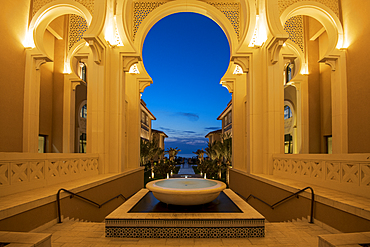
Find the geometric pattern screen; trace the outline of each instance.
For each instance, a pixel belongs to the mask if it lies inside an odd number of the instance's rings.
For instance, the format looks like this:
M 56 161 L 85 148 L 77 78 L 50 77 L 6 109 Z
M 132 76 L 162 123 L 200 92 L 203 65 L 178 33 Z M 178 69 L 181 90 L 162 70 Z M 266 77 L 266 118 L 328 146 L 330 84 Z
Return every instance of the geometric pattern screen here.
M 133 20 L 133 25 L 132 40 L 134 41 L 139 28 L 141 24 L 148 15 L 154 10 L 158 7 L 168 2 L 153 2 L 141 1 L 137 1 L 133 3 L 133 9 L 134 13 Z M 206 2 L 213 6 L 223 13 L 228 19 L 232 25 L 239 40 L 240 34 L 240 3 L 218 2 Z
M 81 40 L 85 31 L 89 28 L 88 27 L 86 20 L 82 17 L 77 15 L 71 14 L 69 20 L 69 29 L 68 46 L 68 50 L 70 50 L 73 46 L 73 45 Z
M 339 18 L 339 0 L 312 0 L 310 1 L 317 2 L 324 5 L 333 11 L 338 18 Z M 307 0 L 278 0 L 278 4 L 280 13 L 281 15 L 283 11 L 290 6 L 295 3 L 301 2 L 305 2 Z
M 303 16 L 293 16 L 285 22 L 284 26 L 284 30 L 288 33 L 289 37 L 290 40 L 300 47 L 301 50 L 304 54 L 304 35 L 303 20 Z

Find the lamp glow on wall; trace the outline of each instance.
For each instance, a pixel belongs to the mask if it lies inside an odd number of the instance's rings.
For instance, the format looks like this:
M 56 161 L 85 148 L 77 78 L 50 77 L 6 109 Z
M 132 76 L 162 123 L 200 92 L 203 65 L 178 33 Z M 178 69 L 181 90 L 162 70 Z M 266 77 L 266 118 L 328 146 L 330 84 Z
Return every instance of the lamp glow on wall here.
M 35 44 L 33 38 L 33 34 L 32 30 L 29 30 L 26 32 L 26 36 L 24 41 L 23 42 L 23 46 L 27 49 L 31 49 L 35 48 Z
M 133 64 L 130 68 L 129 70 L 129 74 L 140 74 L 140 71 L 138 69 L 137 64 Z
M 267 39 L 267 35 L 265 26 L 263 20 L 258 16 L 260 15 L 256 15 L 256 23 L 254 32 L 250 44 L 247 46 L 252 47 L 259 47 L 263 45 L 263 44 Z
M 309 73 L 308 67 L 308 63 L 303 63 L 302 66 L 300 73 L 303 75 L 308 75 Z
M 243 74 L 243 72 L 242 68 L 238 65 L 237 64 L 233 73 L 234 74 L 239 75 Z
M 114 46 L 123 46 L 123 44 L 120 37 L 118 33 L 116 21 L 116 16 L 112 17 L 114 18 L 110 18 L 108 23 L 106 27 L 104 36 L 109 45 Z

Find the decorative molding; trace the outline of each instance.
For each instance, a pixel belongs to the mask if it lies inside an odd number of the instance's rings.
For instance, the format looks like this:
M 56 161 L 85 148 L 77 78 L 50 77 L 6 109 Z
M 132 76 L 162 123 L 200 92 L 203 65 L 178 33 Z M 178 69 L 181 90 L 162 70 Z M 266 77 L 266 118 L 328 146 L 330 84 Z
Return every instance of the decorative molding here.
M 231 61 L 238 65 L 242 68 L 243 72 L 244 73 L 248 73 L 249 71 L 249 57 L 233 56 L 231 59 Z
M 152 80 L 139 80 L 139 91 L 140 93 L 144 92 L 145 88 L 149 86 L 153 83 Z
M 324 63 L 330 66 L 332 71 L 336 71 L 336 62 L 338 58 L 339 57 L 326 57 L 322 58 L 320 61 L 319 59 L 319 63 Z
M 141 59 L 140 56 L 124 56 L 123 59 L 123 71 L 125 72 L 129 72 L 132 65 L 136 64 L 137 63 L 142 60 Z
M 105 227 L 105 236 L 109 238 L 242 238 L 261 237 L 265 236 L 265 227 L 154 227 Z
M 267 47 L 269 54 L 269 59 L 272 64 L 273 64 L 277 63 L 279 59 L 279 55 L 280 51 L 283 46 L 284 42 L 288 39 L 284 37 L 285 38 L 274 37 L 276 38 L 273 38 Z
M 80 85 L 81 85 L 81 81 L 72 81 L 71 83 L 71 87 L 73 91 L 75 91 L 77 86 Z
M 283 55 L 284 64 L 290 63 L 294 63 L 294 60 L 298 58 L 297 57 L 295 54 L 283 54 L 282 57 Z
M 232 93 L 234 89 L 234 80 L 228 80 L 226 81 L 221 81 L 220 84 L 226 88 L 228 89 L 229 93 Z
M 102 60 L 102 54 L 105 46 L 101 43 L 97 37 L 84 37 L 85 39 L 88 43 L 90 48 L 91 48 L 93 55 L 93 59 L 95 63 L 100 64 Z
M 43 58 L 35 58 L 35 68 L 36 70 L 40 70 L 41 65 L 47 62 L 51 62 L 47 60 L 49 59 Z

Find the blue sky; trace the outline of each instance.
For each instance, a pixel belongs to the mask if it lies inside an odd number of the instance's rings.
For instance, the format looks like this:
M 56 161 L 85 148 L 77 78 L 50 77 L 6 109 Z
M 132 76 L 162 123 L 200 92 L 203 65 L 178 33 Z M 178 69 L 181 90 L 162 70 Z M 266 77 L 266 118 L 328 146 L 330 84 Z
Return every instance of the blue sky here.
M 165 149 L 177 147 L 182 150 L 178 155 L 188 156 L 198 149 L 207 147 L 208 139 L 204 136 L 209 132 L 221 128 L 221 121 L 216 119 L 231 99 L 231 94 L 218 83 L 226 71 L 230 60 L 230 50 L 227 38 L 221 28 L 209 18 L 195 13 L 178 13 L 166 17 L 155 24 L 149 32 L 144 42 L 143 53 L 143 60 L 145 68 L 153 80 L 153 84 L 145 89 L 142 98 L 146 103 L 149 109 L 158 120 L 152 121 L 152 128 L 163 131 L 169 136 L 165 140 Z

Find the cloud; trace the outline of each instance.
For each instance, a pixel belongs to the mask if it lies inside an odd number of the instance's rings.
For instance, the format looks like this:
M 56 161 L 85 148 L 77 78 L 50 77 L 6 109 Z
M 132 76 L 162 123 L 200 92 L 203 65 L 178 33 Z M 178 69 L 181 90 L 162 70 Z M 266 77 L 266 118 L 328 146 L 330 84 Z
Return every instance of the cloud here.
M 178 139 L 174 138 L 166 138 L 165 141 L 168 142 L 175 142 L 180 141 Z
M 184 133 L 191 134 L 195 134 L 197 132 L 191 131 L 183 131 Z
M 160 127 L 159 128 L 159 129 L 165 131 L 163 132 L 172 133 L 176 133 L 179 131 L 170 128 Z
M 193 140 L 195 141 L 186 142 L 187 145 L 195 145 L 202 144 L 206 144 L 208 143 L 204 140 Z
M 198 121 L 199 119 L 199 115 L 194 113 L 192 113 L 178 112 L 174 115 L 183 116 L 187 118 L 188 118 L 189 121 Z
M 205 130 L 210 131 L 218 130 L 222 128 L 220 127 L 206 127 Z

